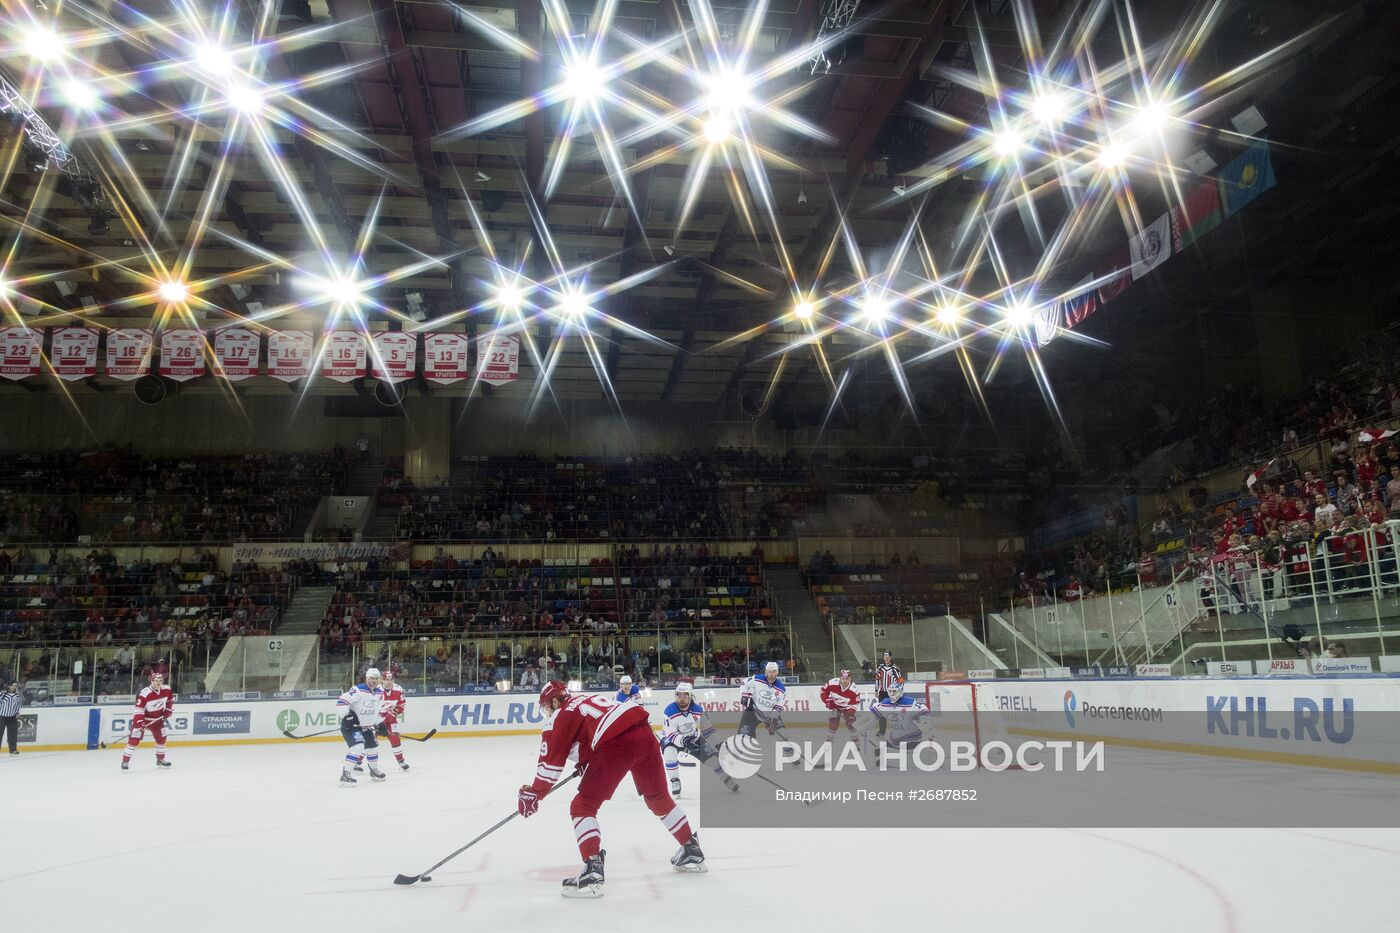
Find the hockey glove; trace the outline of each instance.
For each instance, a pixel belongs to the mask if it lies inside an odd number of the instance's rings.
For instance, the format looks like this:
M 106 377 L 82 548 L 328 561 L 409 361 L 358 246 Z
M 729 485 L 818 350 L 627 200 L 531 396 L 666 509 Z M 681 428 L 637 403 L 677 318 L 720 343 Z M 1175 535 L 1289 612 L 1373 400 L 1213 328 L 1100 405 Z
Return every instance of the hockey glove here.
M 518 802 L 517 806 L 518 812 L 523 818 L 527 818 L 535 814 L 538 810 L 540 798 L 530 785 L 522 785 L 518 793 Z

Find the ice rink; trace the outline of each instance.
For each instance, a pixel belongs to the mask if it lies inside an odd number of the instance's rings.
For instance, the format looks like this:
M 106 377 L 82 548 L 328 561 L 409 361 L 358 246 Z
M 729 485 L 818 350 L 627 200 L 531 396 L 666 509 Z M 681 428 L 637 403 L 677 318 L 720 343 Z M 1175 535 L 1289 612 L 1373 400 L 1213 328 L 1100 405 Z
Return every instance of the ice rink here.
M 149 743 L 122 774 L 118 750 L 0 755 L 0 834 L 6 853 L 0 873 L 0 917 L 9 929 L 245 929 L 251 921 L 275 930 L 338 931 L 367 928 L 494 931 L 728 928 L 755 921 L 780 929 L 1024 930 L 1038 933 L 1226 931 L 1390 931 L 1400 928 L 1400 834 L 1395 831 L 1185 830 L 899 830 L 704 830 L 693 768 L 681 800 L 701 827 L 708 874 L 677 874 L 667 863 L 676 846 L 627 785 L 600 813 L 608 870 L 606 897 L 591 902 L 560 899 L 559 882 L 579 869 L 563 791 L 529 821 L 515 820 L 418 886 L 393 886 L 395 873 L 417 874 L 515 808 L 515 788 L 531 778 L 538 740 L 517 736 L 404 743 L 413 770 L 401 774 L 388 759 L 389 781 L 342 790 L 336 783 L 343 746 L 325 743 L 170 748 L 175 768 L 157 773 Z

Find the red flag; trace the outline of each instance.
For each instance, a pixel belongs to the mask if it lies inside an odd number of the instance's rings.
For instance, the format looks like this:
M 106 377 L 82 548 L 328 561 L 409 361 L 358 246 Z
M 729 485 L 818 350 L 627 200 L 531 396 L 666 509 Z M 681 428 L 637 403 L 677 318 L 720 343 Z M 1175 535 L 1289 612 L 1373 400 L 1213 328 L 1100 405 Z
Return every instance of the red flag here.
M 1125 244 L 1114 251 L 1095 271 L 1095 277 L 1100 283 L 1098 290 L 1099 303 L 1104 304 L 1122 294 L 1130 283 L 1131 260 L 1128 246 Z
M 1247 487 L 1252 490 L 1255 485 L 1272 466 L 1277 458 L 1273 458 L 1263 466 L 1251 472 L 1246 481 Z
M 1365 428 L 1360 431 L 1358 435 L 1358 440 L 1366 444 L 1370 444 L 1376 441 L 1386 439 L 1396 435 L 1396 431 L 1392 429 L 1381 430 L 1374 428 Z

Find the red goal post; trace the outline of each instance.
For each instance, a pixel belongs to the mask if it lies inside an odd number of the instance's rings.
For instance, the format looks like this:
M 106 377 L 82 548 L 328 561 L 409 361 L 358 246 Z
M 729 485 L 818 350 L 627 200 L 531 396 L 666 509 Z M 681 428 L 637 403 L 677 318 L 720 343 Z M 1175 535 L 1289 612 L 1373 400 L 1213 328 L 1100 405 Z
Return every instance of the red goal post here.
M 926 704 L 931 714 L 935 730 L 947 739 L 971 738 L 980 763 L 984 744 L 991 741 L 1006 741 L 1008 737 L 1004 724 L 996 714 L 991 685 L 970 681 L 927 681 L 924 685 Z

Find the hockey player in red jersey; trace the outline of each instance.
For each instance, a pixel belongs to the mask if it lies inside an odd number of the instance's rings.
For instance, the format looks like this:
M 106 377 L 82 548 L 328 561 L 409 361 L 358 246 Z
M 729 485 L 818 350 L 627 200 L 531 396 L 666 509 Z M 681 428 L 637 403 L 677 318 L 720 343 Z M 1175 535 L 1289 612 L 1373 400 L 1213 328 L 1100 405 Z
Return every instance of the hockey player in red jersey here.
M 399 734 L 399 719 L 405 714 L 406 702 L 403 688 L 396 684 L 392 670 L 387 665 L 381 673 L 381 682 L 384 693 L 379 730 L 380 735 L 386 738 L 401 770 L 408 771 L 410 766 L 405 762 L 401 746 L 402 739 Z
M 577 877 L 563 880 L 564 897 L 597 897 L 603 895 L 604 854 L 596 815 L 601 805 L 611 798 L 624 777 L 630 774 L 643 800 L 682 847 L 670 860 L 676 871 L 706 872 L 703 852 L 683 810 L 669 794 L 662 756 L 645 708 L 635 703 L 620 703 L 605 695 L 571 695 L 563 681 L 549 681 L 540 692 L 539 706 L 548 719 L 543 732 L 535 780 L 518 790 L 518 813 L 527 818 L 537 812 L 540 801 L 561 778 L 567 761 L 575 758 L 582 777 L 569 809 L 584 867 Z
M 172 763 L 166 760 L 165 751 L 166 733 L 170 717 L 173 712 L 173 694 L 170 688 L 164 684 L 162 674 L 153 671 L 149 678 L 149 685 L 138 695 L 133 712 L 130 732 L 121 763 L 122 770 L 129 770 L 129 763 L 132 755 L 143 739 L 146 731 L 150 731 L 155 743 L 156 763 L 158 767 L 170 767 Z
M 860 703 L 860 698 L 853 682 L 851 671 L 844 669 L 839 672 L 839 677 L 831 680 L 821 688 L 820 697 L 823 704 L 831 713 L 828 719 L 828 729 L 825 742 L 829 745 L 833 743 L 839 726 L 843 721 L 852 738 L 856 737 L 855 720 Z

